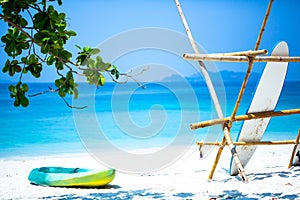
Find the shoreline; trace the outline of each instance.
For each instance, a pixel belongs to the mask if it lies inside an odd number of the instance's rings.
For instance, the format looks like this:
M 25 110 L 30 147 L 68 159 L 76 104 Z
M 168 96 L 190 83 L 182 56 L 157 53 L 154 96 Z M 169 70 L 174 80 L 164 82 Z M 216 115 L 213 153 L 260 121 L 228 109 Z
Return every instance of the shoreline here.
M 4 159 L 4 160 L 28 158 L 35 157 L 56 156 L 70 154 L 75 154 L 88 153 L 86 147 L 81 140 L 76 141 L 68 142 L 47 143 L 25 144 L 25 146 L 20 146 L 4 147 L 0 148 L 0 160 Z M 168 146 L 174 140 L 169 138 L 162 138 L 163 142 L 160 142 L 148 148 L 143 147 L 143 145 L 139 144 L 132 144 L 125 149 L 124 146 L 126 142 L 131 142 L 131 140 L 112 140 L 111 144 L 122 151 L 126 151 L 130 153 L 137 151 L 142 153 L 146 151 L 148 153 L 154 152 L 164 148 Z M 296 130 L 291 133 L 289 132 L 273 132 L 267 131 L 264 135 L 261 140 L 264 141 L 292 140 L 295 140 L 299 130 Z M 193 142 L 189 144 L 177 144 L 174 146 L 183 146 L 188 149 L 192 148 L 196 145 L 196 141 L 200 141 L 204 139 L 206 135 L 196 135 Z M 240 128 L 239 129 L 239 125 L 233 132 L 232 137 L 234 141 Z
M 224 148 L 220 161 L 216 169 L 213 180 L 210 181 L 206 180 L 216 154 L 215 148 L 208 157 L 202 160 L 199 159 L 199 152 L 195 150 L 196 146 L 190 150 L 191 155 L 179 159 L 175 164 L 160 171 L 147 174 L 131 175 L 117 171 L 115 180 L 105 188 L 95 189 L 65 188 L 58 188 L 38 186 L 30 184 L 26 177 L 33 168 L 45 166 L 80 167 L 91 168 L 100 168 L 104 166 L 99 163 L 87 153 L 66 154 L 36 157 L 29 157 L 21 159 L 4 159 L 0 158 L 0 175 L 1 179 L 0 188 L 0 199 L 36 199 L 40 198 L 49 199 L 112 199 L 116 198 L 125 199 L 206 199 L 214 198 L 219 199 L 233 198 L 254 199 L 270 199 L 274 198 L 285 199 L 300 199 L 300 167 L 294 167 L 287 169 L 288 163 L 293 146 L 290 145 L 272 147 L 266 146 L 259 146 L 245 169 L 250 181 L 248 184 L 243 183 L 239 177 L 233 177 L 228 174 L 230 155 L 228 149 Z

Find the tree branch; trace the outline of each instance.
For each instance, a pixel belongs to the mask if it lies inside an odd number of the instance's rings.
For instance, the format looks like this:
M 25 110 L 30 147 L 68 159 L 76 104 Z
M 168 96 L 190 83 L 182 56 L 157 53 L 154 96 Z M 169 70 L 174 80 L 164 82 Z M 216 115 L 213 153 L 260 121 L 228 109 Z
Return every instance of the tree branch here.
M 62 97 L 62 98 L 65 103 L 69 108 L 80 109 L 84 109 L 88 107 L 88 106 L 79 107 L 73 106 L 72 106 L 65 100 L 66 99 Z
M 59 88 L 55 90 L 53 89 L 49 86 L 48 88 L 50 89 L 42 92 L 39 92 L 32 95 L 28 95 L 28 97 L 33 97 L 41 95 L 47 93 L 51 93 L 49 92 L 53 93 L 57 92 L 59 89 Z
M 30 45 L 26 55 L 20 60 L 24 58 L 28 59 L 31 55 L 36 57 L 36 63 L 32 63 L 40 65 L 45 63 L 48 64 L 56 64 L 56 69 L 57 74 L 62 78 L 59 79 L 64 81 L 59 83 L 61 84 L 55 90 L 50 87 L 49 86 L 49 90 L 37 93 L 32 95 L 28 95 L 28 97 L 32 97 L 40 95 L 51 92 L 51 93 L 58 92 L 60 96 L 64 101 L 68 107 L 78 109 L 83 109 L 88 106 L 79 107 L 71 106 L 66 100 L 63 96 L 69 94 L 73 94 L 77 93 L 77 85 L 73 85 L 74 81 L 67 78 L 69 73 L 89 77 L 85 74 L 79 72 L 86 70 L 94 70 L 100 76 L 96 78 L 100 79 L 104 72 L 107 72 L 113 81 L 117 83 L 127 83 L 129 79 L 133 80 L 139 87 L 146 88 L 134 78 L 134 74 L 131 74 L 132 70 L 128 73 L 119 73 L 119 70 L 113 71 L 105 70 L 107 64 L 111 65 L 110 63 L 106 63 L 101 61 L 100 65 L 105 65 L 102 68 L 97 66 L 96 69 L 82 68 L 80 64 L 72 61 L 69 59 L 73 58 L 65 48 L 64 44 L 72 36 L 76 35 L 75 31 L 70 31 L 66 32 L 63 44 L 58 47 L 57 53 L 55 53 L 57 49 L 51 47 L 44 51 L 44 45 L 39 39 L 35 40 L 35 36 L 46 37 L 42 34 L 43 28 L 35 28 L 38 27 L 35 23 L 33 14 L 37 12 L 46 12 L 46 4 L 45 6 L 42 1 L 41 3 L 28 3 L 28 7 L 26 9 L 22 9 L 22 12 L 27 12 L 28 16 L 31 20 L 32 24 L 25 23 L 27 24 L 23 26 L 21 25 L 24 23 L 14 22 L 14 18 L 18 18 L 20 10 L 17 11 L 12 9 L 12 11 L 16 12 L 16 16 L 14 17 L 7 16 L 0 12 L 0 20 L 2 19 L 11 27 L 13 28 L 14 32 L 21 33 L 22 41 Z M 27 68 L 28 63 L 25 61 L 19 78 L 19 82 L 21 83 L 23 75 Z M 85 53 L 93 50 L 92 48 L 88 47 L 86 51 L 83 47 L 83 56 L 88 56 L 95 55 L 95 52 L 88 55 L 84 54 Z M 127 80 L 123 82 L 118 81 L 119 76 L 127 77 Z M 68 69 L 68 72 L 65 73 L 59 70 L 64 67 Z M 53 34 L 57 34 L 57 29 L 53 29 Z M 31 71 L 33 76 L 37 77 L 34 71 Z M 143 73 L 146 70 L 144 69 L 137 74 Z M 44 5 L 43 10 L 39 5 L 40 4 Z M 23 56 L 19 52 L 16 56 Z M 36 47 L 41 47 L 41 52 L 38 52 L 39 48 Z M 48 58 L 52 56 L 48 63 Z M 9 51 L 6 53 L 11 57 L 9 54 Z M 43 60 L 43 55 L 46 57 Z M 52 0 L 45 0 L 48 1 L 54 1 Z M 99 83 L 93 83 L 96 85 Z M 69 90 L 65 91 L 64 89 Z
M 4 19 L 3 20 L 11 25 L 16 28 L 29 38 L 35 43 L 37 44 L 34 39 L 34 38 L 30 36 L 27 32 L 23 30 L 23 28 L 12 22 L 5 16 L 1 14 L 0 13 L 0 18 Z
M 33 97 L 41 95 L 48 93 L 54 93 L 58 92 L 59 88 L 58 88 L 55 90 L 53 89 L 49 86 L 48 88 L 50 89 L 42 92 L 40 92 L 32 95 L 28 95 L 28 97 Z M 89 106 L 76 107 L 78 106 L 72 106 L 67 102 L 65 98 L 61 97 L 66 105 L 70 108 L 79 109 L 84 109 L 88 107 Z
M 1 14 L 0 13 L 0 18 L 4 19 L 3 20 L 11 25 L 16 28 L 29 38 L 32 42 L 41 47 L 41 45 L 35 41 L 35 39 L 29 34 L 25 31 L 24 32 L 23 28 L 12 22 L 5 16 Z M 73 61 L 62 59 L 64 58 L 57 57 L 59 60 L 60 61 L 64 63 L 64 65 L 69 62 L 71 64 L 77 67 L 78 66 L 80 66 L 76 63 L 72 62 Z M 53 55 L 52 52 L 49 52 L 50 55 Z M 35 54 L 36 56 L 36 53 Z
M 117 80 L 112 76 L 111 71 L 112 70 L 106 70 L 106 71 L 109 75 L 112 80 L 116 83 L 120 84 L 124 84 L 128 82 L 128 79 L 128 78 L 134 81 L 138 86 L 139 87 L 143 88 L 141 89 L 146 89 L 146 86 L 145 86 L 133 77 L 135 75 L 130 75 L 131 72 L 132 74 L 133 70 L 128 71 L 130 72 L 124 73 L 120 73 L 120 76 L 125 76 L 127 79 L 127 80 L 122 82 Z M 147 69 L 142 69 L 138 74 L 137 72 L 136 76 L 141 74 L 147 70 L 148 70 L 148 66 Z

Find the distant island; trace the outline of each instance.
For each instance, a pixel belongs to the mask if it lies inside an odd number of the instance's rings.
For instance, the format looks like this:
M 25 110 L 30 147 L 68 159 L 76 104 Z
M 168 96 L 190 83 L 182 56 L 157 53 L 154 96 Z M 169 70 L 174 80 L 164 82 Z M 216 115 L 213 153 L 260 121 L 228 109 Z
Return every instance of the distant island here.
M 243 81 L 245 77 L 245 73 L 243 72 L 236 72 L 225 70 L 223 71 L 210 73 L 211 80 L 212 79 L 221 80 L 222 77 L 223 82 L 241 82 Z M 186 80 L 190 82 L 204 82 L 204 80 L 202 74 L 198 73 L 192 75 L 184 78 L 186 79 Z M 183 81 L 183 77 L 182 77 L 179 75 L 172 75 L 163 79 L 161 82 L 178 82 Z M 258 73 L 252 72 L 249 79 L 249 82 L 257 82 L 260 77 L 260 74 Z

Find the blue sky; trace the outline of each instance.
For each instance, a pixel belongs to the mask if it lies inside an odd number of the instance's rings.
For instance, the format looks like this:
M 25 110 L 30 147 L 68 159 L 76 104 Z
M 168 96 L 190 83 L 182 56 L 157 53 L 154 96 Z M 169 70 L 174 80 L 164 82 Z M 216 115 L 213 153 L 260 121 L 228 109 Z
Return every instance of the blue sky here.
M 75 56 L 76 52 L 75 43 L 83 46 L 88 45 L 94 47 L 106 41 L 127 31 L 152 27 L 162 28 L 181 33 L 185 36 L 185 32 L 175 5 L 174 1 L 160 0 L 145 1 L 131 0 L 124 1 L 120 0 L 105 1 L 93 0 L 78 1 L 64 0 L 62 6 L 57 8 L 62 12 L 65 12 L 68 17 L 69 29 L 77 31 L 78 36 L 70 40 L 67 47 Z M 253 49 L 268 4 L 268 0 L 252 1 L 245 1 L 197 0 L 181 0 L 181 5 L 196 41 L 209 53 L 245 50 Z M 280 41 L 284 40 L 288 43 L 290 51 L 290 55 L 296 56 L 300 56 L 300 27 L 297 25 L 300 20 L 300 15 L 298 11 L 300 7 L 300 1 L 294 0 L 287 1 L 281 0 L 275 0 L 270 15 L 260 47 L 262 49 L 268 49 L 270 53 L 275 45 Z M 131 52 L 114 61 L 119 67 L 121 71 L 127 71 L 137 66 L 149 63 L 155 63 L 167 65 L 177 70 L 185 68 L 185 75 L 192 75 L 195 71 L 186 66 L 187 62 L 163 53 L 159 51 L 149 51 Z M 247 70 L 247 64 L 243 63 L 224 63 L 216 62 L 217 69 L 244 72 Z M 296 63 L 290 63 L 287 76 L 287 80 L 300 80 L 300 64 Z M 53 70 L 49 67 L 44 66 L 45 70 L 40 81 L 51 81 L 56 76 Z M 7 58 L 2 48 L 0 51 L 0 65 L 3 66 Z M 264 64 L 255 64 L 253 70 L 260 73 Z M 6 28 L 0 20 L 0 34 L 4 32 Z M 35 81 L 35 79 L 26 74 L 25 81 Z M 10 77 L 1 73 L 0 80 L 6 80 Z M 113 62 L 107 57 L 103 56 L 106 61 Z M 122 48 L 122 41 L 119 48 Z

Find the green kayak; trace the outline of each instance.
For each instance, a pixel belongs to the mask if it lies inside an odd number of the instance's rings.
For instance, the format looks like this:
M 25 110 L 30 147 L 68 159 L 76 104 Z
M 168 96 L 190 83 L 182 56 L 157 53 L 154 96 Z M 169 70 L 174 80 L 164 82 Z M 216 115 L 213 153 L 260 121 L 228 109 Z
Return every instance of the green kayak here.
M 74 168 L 52 167 L 42 167 L 40 168 L 36 168 L 31 171 L 28 177 L 28 179 L 31 183 L 39 185 L 51 186 L 60 187 L 101 187 L 106 185 L 114 179 L 115 175 L 115 169 L 99 170 L 79 168 Z

